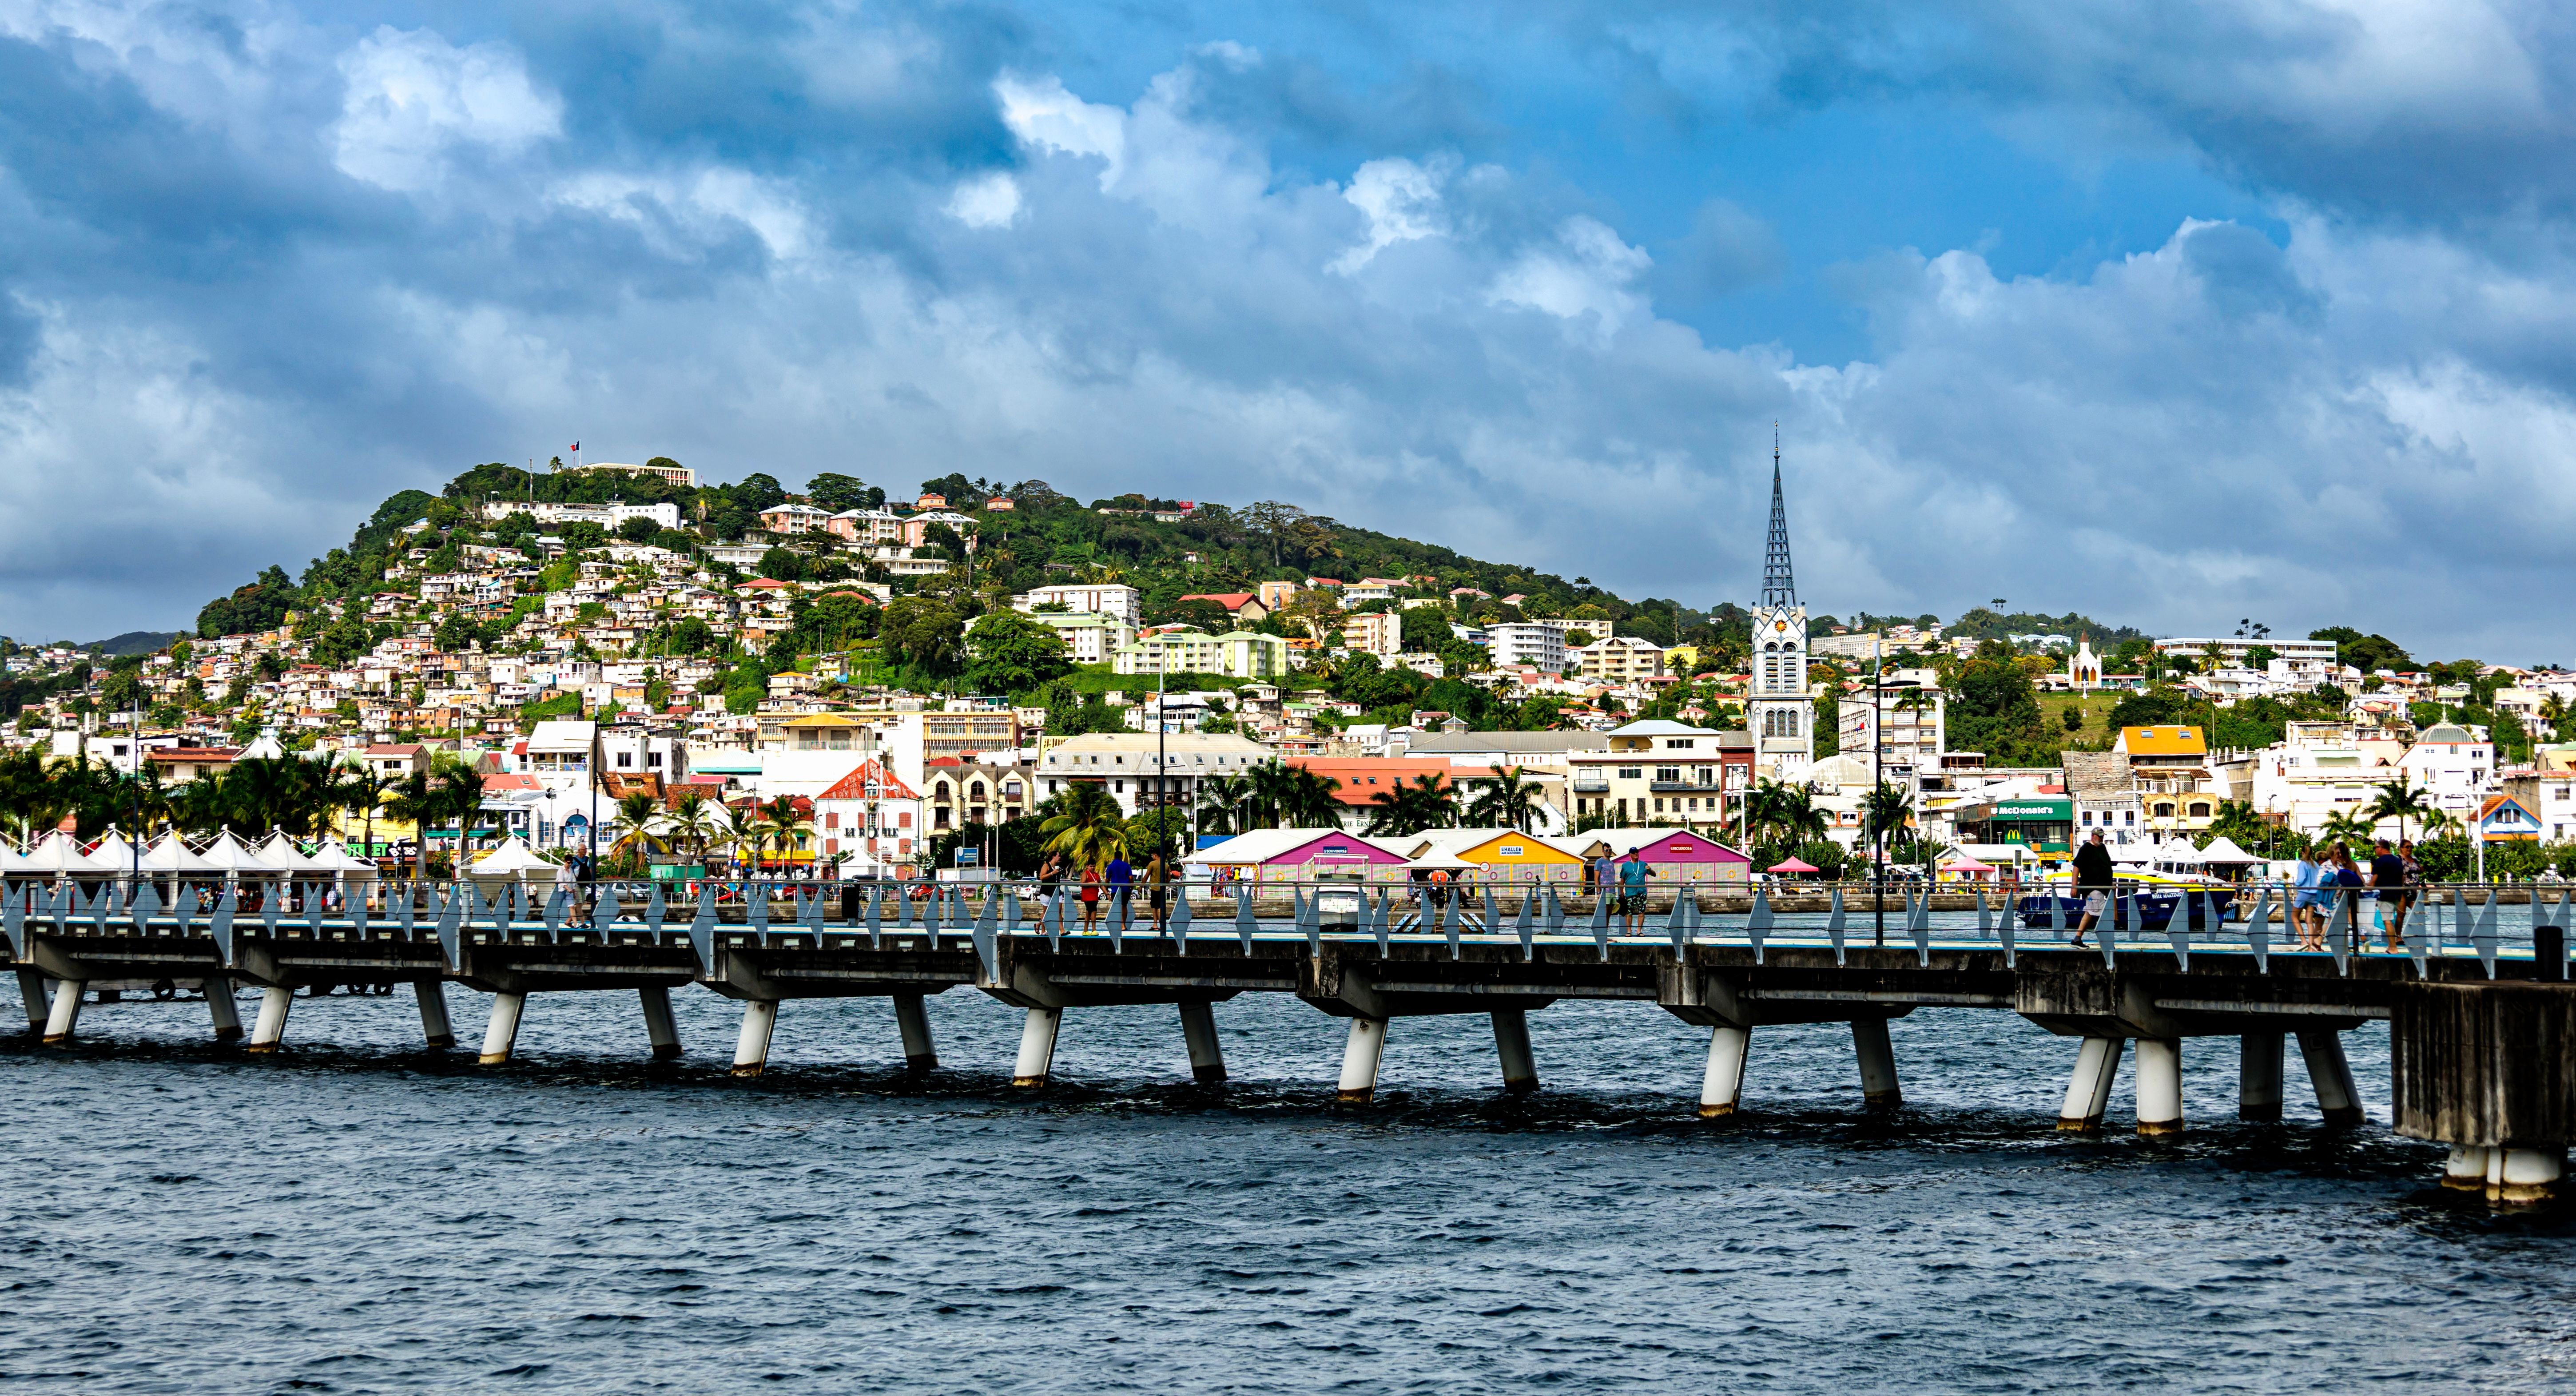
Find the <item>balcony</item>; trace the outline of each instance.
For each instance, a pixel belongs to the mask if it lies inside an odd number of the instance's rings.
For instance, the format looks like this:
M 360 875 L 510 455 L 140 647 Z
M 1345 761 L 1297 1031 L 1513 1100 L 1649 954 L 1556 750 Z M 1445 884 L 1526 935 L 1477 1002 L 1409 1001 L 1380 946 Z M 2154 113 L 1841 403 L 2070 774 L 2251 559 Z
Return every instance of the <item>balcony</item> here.
M 1570 788 L 1574 794 L 1606 794 L 1610 788 L 1610 783 L 1607 778 L 1595 775 L 1578 775 L 1572 780 Z

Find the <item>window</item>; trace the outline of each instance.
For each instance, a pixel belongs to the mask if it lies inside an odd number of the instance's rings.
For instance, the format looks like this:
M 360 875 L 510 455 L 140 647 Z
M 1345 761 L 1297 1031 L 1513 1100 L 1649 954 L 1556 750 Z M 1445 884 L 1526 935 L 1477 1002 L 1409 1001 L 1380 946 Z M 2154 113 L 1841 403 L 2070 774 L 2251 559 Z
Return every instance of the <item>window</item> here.
M 1617 769 L 1617 778 L 1624 780 L 1636 780 L 1642 778 L 1642 767 L 1626 766 Z
M 1679 767 L 1673 766 L 1660 766 L 1655 769 L 1655 781 L 1662 783 L 1677 784 L 1681 782 L 1681 771 Z
M 621 769 L 629 768 L 632 764 L 632 754 L 627 752 L 618 752 L 616 756 L 616 766 Z

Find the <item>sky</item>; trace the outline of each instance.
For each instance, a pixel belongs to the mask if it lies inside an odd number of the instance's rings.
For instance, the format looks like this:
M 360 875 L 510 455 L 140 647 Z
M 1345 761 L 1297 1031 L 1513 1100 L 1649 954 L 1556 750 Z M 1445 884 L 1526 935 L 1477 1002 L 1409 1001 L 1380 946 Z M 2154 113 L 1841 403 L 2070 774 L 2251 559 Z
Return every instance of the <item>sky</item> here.
M 2236 3 L 1452 4 L 951 3 L 411 5 L 0 0 L 0 633 L 35 640 L 173 627 L 271 561 L 298 571 L 398 488 L 432 488 L 479 461 L 680 459 L 711 479 L 844 472 L 900 492 L 938 475 L 1045 480 L 1067 494 L 1287 501 L 1353 523 L 1701 607 L 1757 593 L 1776 423 L 1801 597 L 1814 611 L 1955 614 L 1994 601 L 2188 635 L 2355 624 L 2429 657 L 2569 663 L 2576 429 L 2576 23 L 2562 6 L 2457 0 L 2240 0 Z

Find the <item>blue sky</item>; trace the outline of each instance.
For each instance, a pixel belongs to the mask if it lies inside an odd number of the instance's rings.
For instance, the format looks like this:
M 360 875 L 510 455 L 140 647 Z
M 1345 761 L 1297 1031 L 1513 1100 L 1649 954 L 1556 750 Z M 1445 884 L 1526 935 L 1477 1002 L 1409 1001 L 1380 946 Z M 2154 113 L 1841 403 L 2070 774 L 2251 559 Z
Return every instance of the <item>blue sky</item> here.
M 2432 655 L 2571 661 L 2565 537 L 2575 509 L 2568 29 L 2538 4 L 2283 0 L 2201 5 L 1212 5 L 394 6 L 0 0 L 0 582 L 0 633 L 44 638 L 173 625 L 271 560 L 299 567 L 385 495 L 490 459 L 675 456 L 715 478 L 845 471 L 898 488 L 953 470 L 1095 493 L 1287 499 L 1348 520 L 1705 606 L 1755 589 L 1772 422 L 1783 436 L 1804 597 L 1818 609 L 1953 613 L 1994 596 L 2176 632 L 2359 623 Z

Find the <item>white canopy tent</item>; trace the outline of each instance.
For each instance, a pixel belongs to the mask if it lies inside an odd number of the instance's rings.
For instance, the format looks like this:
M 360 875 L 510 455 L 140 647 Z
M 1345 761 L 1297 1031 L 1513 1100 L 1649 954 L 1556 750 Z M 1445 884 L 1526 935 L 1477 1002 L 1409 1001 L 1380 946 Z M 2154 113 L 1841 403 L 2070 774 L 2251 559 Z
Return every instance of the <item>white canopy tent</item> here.
M 520 837 L 514 833 L 496 847 L 471 864 L 467 870 L 468 876 L 479 882 L 511 882 L 553 881 L 558 865 L 543 858 Z
M 2208 846 L 2198 851 L 2199 861 L 2210 864 L 2251 864 L 2265 862 L 2263 858 L 2248 853 L 2227 836 L 2222 835 L 2213 839 Z
M 280 870 L 261 858 L 256 851 L 243 844 L 230 829 L 224 829 L 215 839 L 196 851 L 204 871 L 232 878 L 247 876 L 275 876 Z
M 33 848 L 26 851 L 12 872 L 24 876 L 49 877 L 101 877 L 124 869 L 103 866 L 82 849 L 75 838 L 67 832 L 57 830 L 50 833 Z
M 321 871 L 282 831 L 276 831 L 252 851 L 261 861 L 273 869 L 291 875 L 298 875 Z

